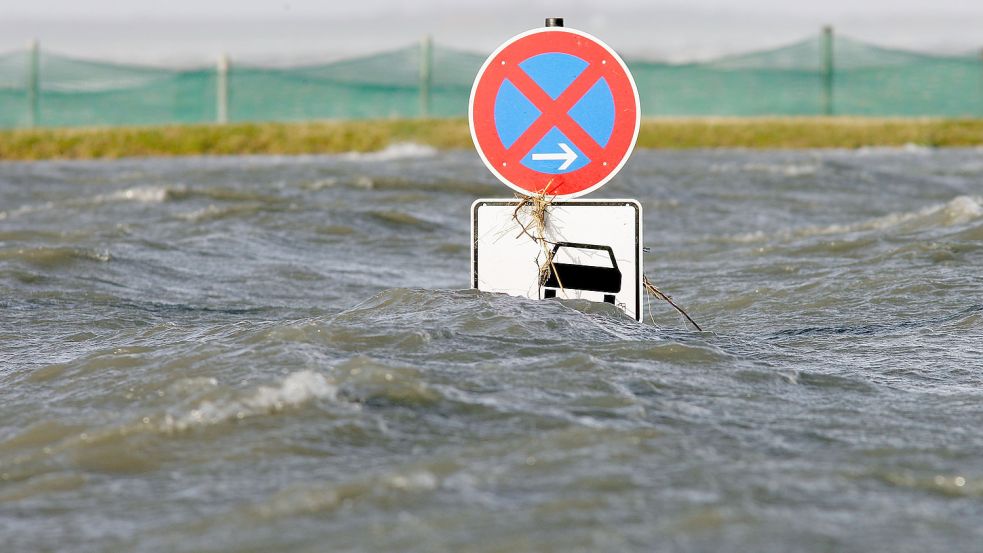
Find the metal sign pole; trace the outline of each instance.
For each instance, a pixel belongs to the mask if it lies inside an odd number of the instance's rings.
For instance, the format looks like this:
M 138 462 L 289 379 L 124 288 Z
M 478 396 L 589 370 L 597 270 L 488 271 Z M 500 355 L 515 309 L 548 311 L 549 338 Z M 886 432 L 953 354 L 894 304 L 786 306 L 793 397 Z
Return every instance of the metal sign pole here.
M 833 28 L 830 26 L 825 26 L 822 31 L 820 52 L 821 58 L 821 77 L 822 81 L 821 104 L 822 114 L 830 117 L 833 113 L 833 74 L 834 70 L 833 47 Z
M 228 77 L 229 61 L 227 55 L 223 53 L 218 58 L 216 69 L 216 122 L 220 124 L 226 124 L 228 121 L 228 100 L 229 96 L 228 83 Z
M 29 127 L 33 128 L 40 125 L 40 49 L 38 40 L 34 40 L 29 44 L 27 80 L 28 120 Z
M 421 39 L 420 50 L 419 89 L 419 112 L 421 118 L 425 118 L 430 117 L 432 80 L 433 53 L 432 36 L 426 35 Z

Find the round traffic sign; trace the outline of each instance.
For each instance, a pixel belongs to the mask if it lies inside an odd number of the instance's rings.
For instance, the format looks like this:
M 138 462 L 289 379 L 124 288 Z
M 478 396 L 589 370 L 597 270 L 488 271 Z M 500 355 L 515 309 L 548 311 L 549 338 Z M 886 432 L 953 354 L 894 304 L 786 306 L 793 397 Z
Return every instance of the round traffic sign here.
M 607 182 L 623 167 L 636 142 L 640 121 L 640 107 L 637 89 L 626 64 L 610 47 L 589 34 L 569 28 L 549 27 L 528 31 L 510 39 L 493 52 L 480 69 L 473 85 L 469 109 L 469 121 L 473 141 L 484 163 L 499 180 L 522 194 L 544 194 L 571 199 L 589 193 Z

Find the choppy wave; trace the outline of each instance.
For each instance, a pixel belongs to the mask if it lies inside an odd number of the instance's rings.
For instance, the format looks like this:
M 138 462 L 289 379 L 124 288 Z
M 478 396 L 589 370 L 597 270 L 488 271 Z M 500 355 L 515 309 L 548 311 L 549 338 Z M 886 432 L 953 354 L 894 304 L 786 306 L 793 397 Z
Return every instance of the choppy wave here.
M 60 247 L 34 247 L 32 248 L 16 248 L 0 249 L 0 261 L 19 261 L 33 266 L 45 268 L 55 268 L 62 267 L 82 261 L 109 262 L 112 258 L 109 252 L 84 248 Z
M 812 175 L 816 174 L 821 166 L 817 163 L 786 163 L 782 164 L 768 163 L 745 163 L 739 166 L 741 171 L 752 173 L 761 173 L 791 177 L 796 177 Z M 718 168 L 723 172 L 727 172 L 732 169 L 728 166 L 722 166 Z
M 279 412 L 285 409 L 299 406 L 309 401 L 324 398 L 330 400 L 336 398 L 337 388 L 322 374 L 309 370 L 292 373 L 276 386 L 261 386 L 245 395 L 221 400 L 205 400 L 186 413 L 175 414 L 167 413 L 158 424 L 159 429 L 164 432 L 181 431 L 198 426 L 212 425 L 234 420 L 242 420 L 249 417 Z
M 184 185 L 178 185 L 174 186 L 139 186 L 117 191 L 111 194 L 99 196 L 95 200 L 114 201 L 130 201 L 142 203 L 160 203 L 186 197 L 189 193 L 188 187 Z
M 181 402 L 160 412 L 128 417 L 103 426 L 63 425 L 48 421 L 37 424 L 0 443 L 0 468 L 4 480 L 23 480 L 58 469 L 60 456 L 85 454 L 92 462 L 105 466 L 113 460 L 101 456 L 110 455 L 148 433 L 170 435 L 227 423 L 234 423 L 260 416 L 273 415 L 302 407 L 309 402 L 322 399 L 330 401 L 336 400 L 338 388 L 326 375 L 310 370 L 303 370 L 289 374 L 277 383 L 240 391 L 221 386 L 215 378 L 182 379 L 168 388 L 168 393 L 159 390 L 159 396 L 170 395 Z M 216 397 L 199 400 L 193 399 L 207 393 Z M 181 396 L 188 396 L 192 404 L 186 405 Z M 357 404 L 350 404 L 348 408 L 357 410 Z M 99 447 L 108 449 L 101 453 Z
M 55 207 L 55 202 L 45 202 L 38 204 L 31 204 L 25 205 L 9 210 L 0 210 L 0 221 L 2 221 L 42 211 L 46 211 Z
M 562 300 L 542 302 L 471 290 L 441 291 L 410 289 L 391 289 L 335 316 L 330 324 L 316 330 L 333 347 L 344 351 L 363 352 L 387 356 L 398 355 L 481 360 L 490 355 L 577 352 L 584 350 L 624 361 L 668 361 L 686 364 L 725 359 L 729 355 L 718 347 L 687 331 L 666 331 L 634 320 L 612 305 L 578 300 Z M 462 342 L 469 344 L 466 350 L 456 352 Z
M 423 467 L 385 474 L 365 476 L 360 479 L 339 484 L 317 483 L 309 483 L 282 491 L 267 500 L 250 507 L 244 514 L 264 518 L 273 518 L 329 512 L 357 503 L 390 502 L 396 501 L 410 507 L 416 495 L 435 491 L 441 484 L 441 478 Z M 400 496 L 397 500 L 393 494 Z
M 367 213 L 371 218 L 383 224 L 397 228 L 408 227 L 424 230 L 436 230 L 438 227 L 432 223 L 425 221 L 420 218 L 404 212 L 398 211 L 376 211 L 375 210 Z
M 224 206 L 214 204 L 210 204 L 205 207 L 176 215 L 180 218 L 194 223 L 232 218 L 245 218 L 255 214 L 264 212 L 269 210 L 269 207 L 262 204 L 254 203 L 248 203 L 244 204 L 236 204 Z
M 853 154 L 861 157 L 875 155 L 882 155 L 886 154 L 891 155 L 927 155 L 937 150 L 933 147 L 911 143 L 907 143 L 901 146 L 864 146 L 856 149 Z
M 7 165 L 0 172 L 0 523 L 9 550 L 157 551 L 322 549 L 391 551 L 494 550 L 646 551 L 668 544 L 679 550 L 978 550 L 978 528 L 965 509 L 981 497 L 978 420 L 983 216 L 979 151 L 638 152 L 607 191 L 645 204 L 645 271 L 709 331 L 693 332 L 667 304 L 651 300 L 641 324 L 609 304 L 558 300 L 537 301 L 469 290 L 470 210 L 475 196 L 507 194 L 472 153 L 409 150 L 371 155 L 148 160 Z
M 344 154 L 341 157 L 348 160 L 368 162 L 386 162 L 410 159 L 417 159 L 433 157 L 437 155 L 438 151 L 431 146 L 408 142 L 406 143 L 397 143 L 389 145 L 380 151 L 363 153 L 355 152 Z
M 458 178 L 436 178 L 421 182 L 399 176 L 386 175 L 382 176 L 371 176 L 363 174 L 348 178 L 329 177 L 302 183 L 301 187 L 306 190 L 317 191 L 326 189 L 347 188 L 358 190 L 370 190 L 382 192 L 393 191 L 407 191 L 415 194 L 436 193 L 458 194 L 473 197 L 486 196 L 500 196 L 503 192 L 500 185 L 490 184 L 470 179 L 465 180 Z
M 893 213 L 854 223 L 840 224 L 799 228 L 769 233 L 758 231 L 736 235 L 730 239 L 735 242 L 758 242 L 779 238 L 800 238 L 874 231 L 889 231 L 893 233 L 908 233 L 966 225 L 983 218 L 983 196 L 959 196 L 945 203 L 933 205 L 914 211 Z
M 822 163 L 819 159 L 807 160 L 796 159 L 784 161 L 741 161 L 735 160 L 717 161 L 707 166 L 710 172 L 716 174 L 730 174 L 739 173 L 781 176 L 793 178 L 816 175 L 822 168 Z

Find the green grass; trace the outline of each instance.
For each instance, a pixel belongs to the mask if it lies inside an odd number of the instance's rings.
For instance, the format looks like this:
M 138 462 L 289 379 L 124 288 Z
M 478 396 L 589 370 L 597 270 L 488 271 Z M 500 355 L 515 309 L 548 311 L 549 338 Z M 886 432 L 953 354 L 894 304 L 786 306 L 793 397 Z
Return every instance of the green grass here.
M 0 130 L 0 160 L 83 159 L 154 156 L 257 154 L 308 154 L 379 150 L 392 143 L 413 142 L 441 148 L 473 148 L 467 123 L 464 119 L 406 120 L 285 123 L 252 123 L 221 125 L 185 125 L 177 126 Z M 983 119 L 931 119 L 803 118 L 682 118 L 652 119 L 643 122 L 638 141 L 639 148 L 856 148 L 864 146 L 896 146 L 910 143 L 934 147 L 983 146 Z
M 728 147 L 773 149 L 820 148 L 857 148 L 867 146 L 898 146 L 914 144 L 932 147 L 983 146 L 983 119 L 897 119 L 842 117 L 825 118 L 821 117 L 799 118 L 775 118 L 658 119 L 643 122 L 638 141 L 639 147 L 671 148 L 707 148 Z

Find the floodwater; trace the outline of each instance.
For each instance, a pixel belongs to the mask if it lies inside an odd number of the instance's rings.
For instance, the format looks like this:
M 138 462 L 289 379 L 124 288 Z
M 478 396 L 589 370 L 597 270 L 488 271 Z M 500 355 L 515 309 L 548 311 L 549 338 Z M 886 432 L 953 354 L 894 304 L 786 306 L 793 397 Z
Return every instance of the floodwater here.
M 475 198 L 510 196 L 469 151 L 441 153 L 407 144 L 371 155 L 0 163 L 0 534 L 3 551 L 476 551 L 958 552 L 983 550 L 983 151 L 908 148 L 844 151 L 754 152 L 743 151 L 637 152 L 623 173 L 591 198 L 637 198 L 644 207 L 645 273 L 705 327 L 698 333 L 664 303 L 651 302 L 652 317 L 639 324 L 606 304 L 518 299 L 469 290 L 469 206 Z

